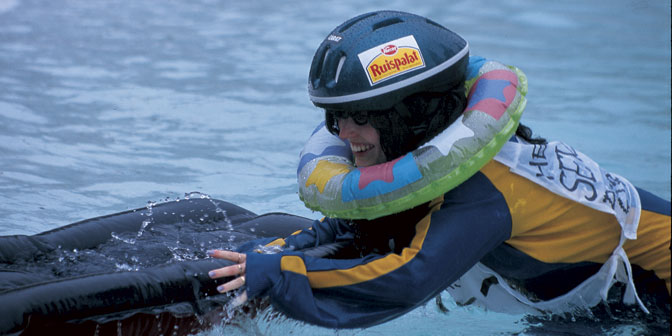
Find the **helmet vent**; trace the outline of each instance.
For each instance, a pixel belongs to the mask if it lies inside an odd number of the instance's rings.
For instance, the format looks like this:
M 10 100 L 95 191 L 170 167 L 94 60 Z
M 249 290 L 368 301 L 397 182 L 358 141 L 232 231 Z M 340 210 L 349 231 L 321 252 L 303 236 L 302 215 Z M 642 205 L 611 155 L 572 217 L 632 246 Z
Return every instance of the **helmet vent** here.
M 404 22 L 404 21 L 399 18 L 390 18 L 377 23 L 372 26 L 372 30 L 375 31 L 381 28 Z
M 355 24 L 369 17 L 377 15 L 377 13 L 370 13 L 367 15 L 363 15 L 357 18 L 352 19 L 351 21 L 346 23 L 341 27 L 340 28 L 338 32 L 341 33 L 342 33 L 348 29 Z
M 313 65 L 311 67 L 311 72 L 310 77 L 313 78 L 312 82 L 313 88 L 319 87 L 320 82 L 320 78 L 328 55 L 330 51 L 330 47 L 331 46 L 327 45 L 320 49 L 317 50 L 321 57 L 315 57 L 313 61 Z
M 336 73 L 334 79 L 335 83 L 338 83 L 339 76 L 341 71 L 342 67 L 346 60 L 346 56 L 344 54 L 340 59 L 337 68 Z
M 330 48 L 327 48 L 324 54 L 321 65 L 319 69 L 319 75 L 322 76 L 322 72 L 325 68 L 325 66 L 328 60 L 329 55 L 331 52 Z

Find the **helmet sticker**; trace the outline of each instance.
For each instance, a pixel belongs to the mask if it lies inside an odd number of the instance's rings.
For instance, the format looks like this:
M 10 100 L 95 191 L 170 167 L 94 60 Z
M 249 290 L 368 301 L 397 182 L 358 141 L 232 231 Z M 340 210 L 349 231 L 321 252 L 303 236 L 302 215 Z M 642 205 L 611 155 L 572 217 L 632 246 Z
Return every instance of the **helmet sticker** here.
M 359 59 L 366 73 L 371 86 L 375 85 L 385 80 L 390 79 L 408 72 L 424 68 L 425 64 L 419 47 L 413 35 L 409 35 L 380 45 L 358 54 Z
M 335 42 L 341 42 L 339 41 L 343 38 L 341 36 L 333 35 L 329 35 L 327 38 L 327 40 Z

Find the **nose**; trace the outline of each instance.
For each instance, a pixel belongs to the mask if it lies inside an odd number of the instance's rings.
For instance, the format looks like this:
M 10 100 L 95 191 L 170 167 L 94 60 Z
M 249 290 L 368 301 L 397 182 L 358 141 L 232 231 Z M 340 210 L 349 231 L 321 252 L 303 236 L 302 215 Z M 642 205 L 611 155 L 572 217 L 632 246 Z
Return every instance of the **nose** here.
M 346 117 L 348 118 L 340 118 L 335 121 L 338 123 L 339 133 L 338 137 L 344 140 L 345 140 L 352 136 L 354 134 L 356 126 L 357 126 L 354 122 L 351 117 Z

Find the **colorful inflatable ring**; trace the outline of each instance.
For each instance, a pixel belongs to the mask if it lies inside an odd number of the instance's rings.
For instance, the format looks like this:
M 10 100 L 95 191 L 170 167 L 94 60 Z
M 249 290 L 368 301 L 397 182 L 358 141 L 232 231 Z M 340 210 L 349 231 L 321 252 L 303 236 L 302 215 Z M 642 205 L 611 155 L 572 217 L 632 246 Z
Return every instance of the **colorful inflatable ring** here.
M 392 161 L 373 166 L 357 168 L 352 163 L 352 153 L 348 144 L 327 131 L 323 123 L 316 128 L 301 153 L 298 170 L 299 196 L 307 207 L 331 217 L 355 219 L 372 219 L 399 212 L 429 201 L 449 191 L 469 178 L 494 157 L 504 144 L 515 132 L 526 103 L 527 81 L 523 72 L 516 68 L 478 57 L 470 57 L 465 86 L 468 93 L 467 107 L 462 116 L 436 137 L 412 152 Z

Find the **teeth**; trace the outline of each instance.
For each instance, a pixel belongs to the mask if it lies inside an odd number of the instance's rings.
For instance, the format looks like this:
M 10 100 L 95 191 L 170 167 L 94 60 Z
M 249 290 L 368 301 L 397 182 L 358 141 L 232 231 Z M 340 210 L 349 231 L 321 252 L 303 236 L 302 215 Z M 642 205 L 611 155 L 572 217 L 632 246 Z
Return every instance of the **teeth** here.
M 351 144 L 351 148 L 353 152 L 363 152 L 368 150 L 374 147 L 373 145 L 359 145 Z

